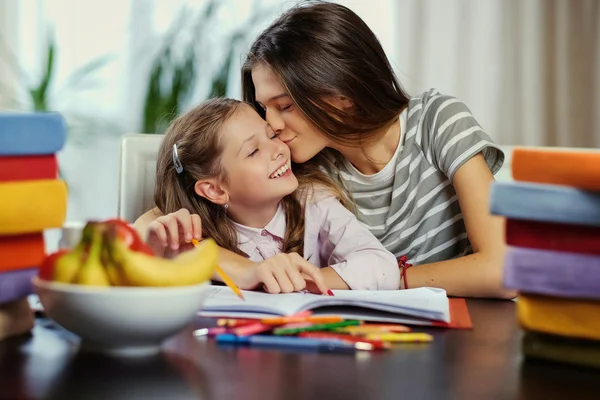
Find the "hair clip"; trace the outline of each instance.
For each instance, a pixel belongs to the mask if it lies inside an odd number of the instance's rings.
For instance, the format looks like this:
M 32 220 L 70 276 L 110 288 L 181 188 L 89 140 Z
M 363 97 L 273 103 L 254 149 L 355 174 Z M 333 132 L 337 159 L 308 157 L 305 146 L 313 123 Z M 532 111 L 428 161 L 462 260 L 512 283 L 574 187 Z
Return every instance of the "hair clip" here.
M 177 144 L 174 144 L 173 147 L 173 155 L 172 155 L 174 167 L 175 166 L 176 173 L 181 174 L 183 171 L 183 166 L 179 158 L 178 153 Z

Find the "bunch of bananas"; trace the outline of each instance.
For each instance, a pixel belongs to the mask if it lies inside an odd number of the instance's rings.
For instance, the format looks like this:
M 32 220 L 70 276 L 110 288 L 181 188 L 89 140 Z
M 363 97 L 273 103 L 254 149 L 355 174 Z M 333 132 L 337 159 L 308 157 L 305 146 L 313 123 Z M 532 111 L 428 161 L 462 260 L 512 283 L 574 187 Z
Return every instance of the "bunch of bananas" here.
M 62 251 L 49 255 L 40 269 L 40 278 L 59 282 L 98 286 L 178 286 L 199 284 L 208 280 L 217 266 L 218 256 L 218 247 L 212 239 L 203 240 L 195 249 L 183 253 L 173 259 L 156 258 L 139 238 L 132 228 L 118 221 L 112 220 L 103 222 L 88 222 L 83 231 L 81 241 L 72 251 Z

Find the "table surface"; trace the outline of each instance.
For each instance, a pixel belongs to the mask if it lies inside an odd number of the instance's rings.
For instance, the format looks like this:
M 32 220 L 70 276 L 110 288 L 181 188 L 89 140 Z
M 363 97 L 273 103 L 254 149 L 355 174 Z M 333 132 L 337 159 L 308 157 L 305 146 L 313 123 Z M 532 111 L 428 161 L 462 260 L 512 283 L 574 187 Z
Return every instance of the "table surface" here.
M 51 399 L 182 399 L 193 398 L 216 399 L 404 399 L 408 398 L 423 399 L 571 399 L 600 398 L 600 372 L 555 364 L 522 360 L 519 349 L 521 336 L 515 317 L 515 303 L 510 301 L 469 300 L 468 305 L 474 325 L 472 331 L 422 329 L 435 335 L 435 341 L 429 344 L 412 344 L 389 352 L 363 352 L 352 355 L 303 353 L 246 348 L 218 347 L 212 339 L 195 339 L 192 334 L 193 329 L 208 325 L 209 320 L 196 321 L 193 326 L 166 342 L 160 355 L 148 358 L 115 359 L 78 351 L 77 338 L 44 319 L 39 319 L 31 336 L 10 339 L 0 343 L 0 399 L 46 398 Z

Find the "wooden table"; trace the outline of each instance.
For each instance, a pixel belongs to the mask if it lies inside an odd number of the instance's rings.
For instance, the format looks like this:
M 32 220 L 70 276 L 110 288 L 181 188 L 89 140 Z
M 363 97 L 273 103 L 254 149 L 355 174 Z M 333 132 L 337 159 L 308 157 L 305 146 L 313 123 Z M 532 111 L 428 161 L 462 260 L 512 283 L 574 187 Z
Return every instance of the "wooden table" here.
M 300 353 L 245 348 L 217 347 L 212 339 L 198 340 L 192 336 L 192 327 L 165 343 L 161 356 L 142 359 L 112 359 L 78 352 L 75 337 L 59 329 L 52 329 L 47 320 L 39 319 L 32 336 L 8 340 L 0 344 L 0 399 L 48 398 L 53 399 L 181 399 L 194 398 L 217 399 L 314 399 L 567 399 L 600 398 L 600 372 L 547 363 L 522 361 L 519 350 L 521 333 L 515 321 L 515 303 L 507 301 L 468 300 L 468 306 L 475 326 L 472 331 L 444 330 L 427 330 L 436 336 L 432 344 L 407 346 L 403 349 L 388 352 L 347 355 Z M 205 326 L 208 321 L 198 321 L 195 327 Z

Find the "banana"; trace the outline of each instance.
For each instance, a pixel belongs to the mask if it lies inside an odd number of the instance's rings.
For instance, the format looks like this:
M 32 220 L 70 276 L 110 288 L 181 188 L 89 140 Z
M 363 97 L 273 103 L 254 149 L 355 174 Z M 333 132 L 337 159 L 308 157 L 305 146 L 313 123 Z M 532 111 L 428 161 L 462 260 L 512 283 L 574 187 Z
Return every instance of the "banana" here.
M 100 257 L 103 244 L 103 233 L 100 227 L 97 226 L 92 228 L 93 229 L 90 250 L 87 258 L 75 279 L 75 283 L 93 286 L 110 286 L 109 278 L 101 261 Z
M 115 263 L 110 253 L 109 247 L 106 243 L 110 238 L 105 231 L 104 236 L 105 241 L 103 244 L 101 254 L 101 261 L 104 266 L 111 285 L 116 286 L 128 286 L 128 283 L 121 270 Z
M 182 253 L 172 260 L 156 257 L 140 252 L 136 252 L 129 249 L 119 240 L 108 241 L 108 249 L 115 265 L 119 268 L 125 280 L 129 285 L 138 286 L 181 286 L 198 284 L 207 281 L 211 276 L 218 263 L 218 245 L 211 239 L 206 239 L 195 249 Z
M 76 248 L 56 259 L 54 269 L 52 275 L 52 280 L 65 283 L 73 283 L 77 276 L 83 263 L 85 262 L 87 255 L 87 251 L 92 239 L 95 224 L 90 222 L 86 224 L 83 230 L 81 239 Z
M 65 283 L 72 283 L 77 275 L 81 266 L 84 254 L 84 246 L 80 244 L 77 248 L 72 251 L 61 256 L 56 260 L 54 270 L 52 274 L 52 280 Z

